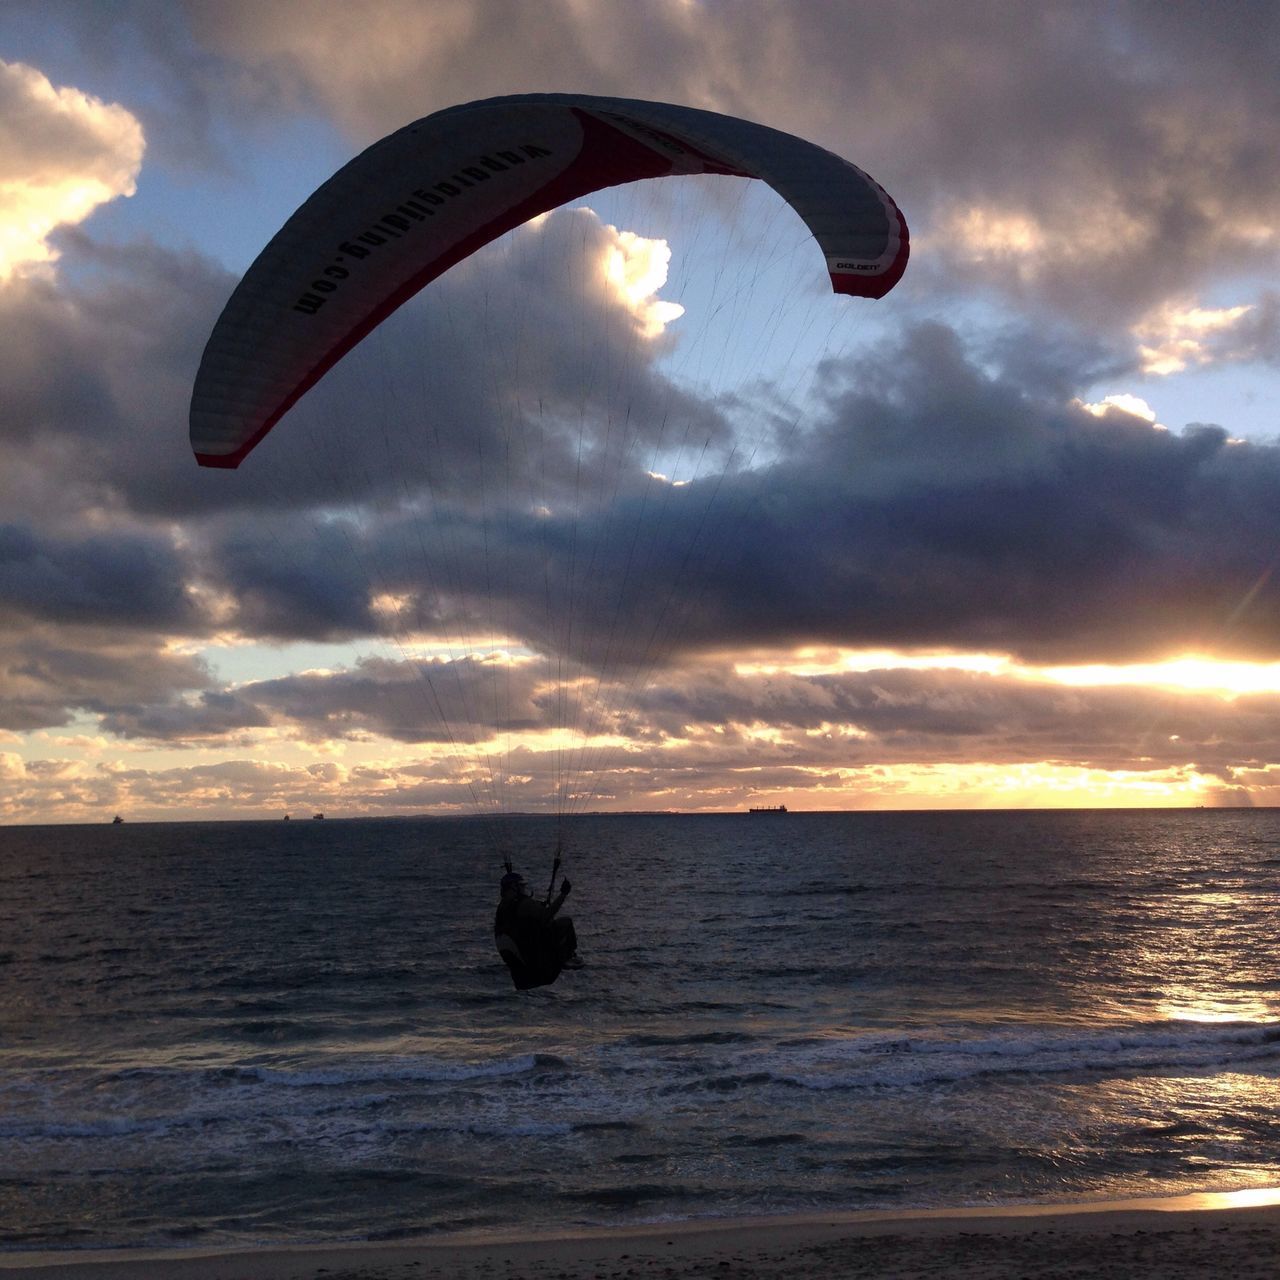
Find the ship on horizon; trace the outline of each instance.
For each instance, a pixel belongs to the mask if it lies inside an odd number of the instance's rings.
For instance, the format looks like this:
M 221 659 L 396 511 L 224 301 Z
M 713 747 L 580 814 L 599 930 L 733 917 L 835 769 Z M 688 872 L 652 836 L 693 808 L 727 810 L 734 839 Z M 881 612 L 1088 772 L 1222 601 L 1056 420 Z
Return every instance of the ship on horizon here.
M 748 809 L 749 814 L 776 813 L 784 814 L 788 812 L 786 804 L 772 806 L 755 806 Z

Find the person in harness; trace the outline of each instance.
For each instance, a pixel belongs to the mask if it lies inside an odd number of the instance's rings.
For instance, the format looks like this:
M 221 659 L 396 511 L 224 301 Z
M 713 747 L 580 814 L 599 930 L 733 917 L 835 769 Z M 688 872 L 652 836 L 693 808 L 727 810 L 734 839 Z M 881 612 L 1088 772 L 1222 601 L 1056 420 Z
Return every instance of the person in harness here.
M 524 990 L 553 983 L 564 969 L 582 968 L 582 962 L 577 953 L 577 942 L 572 918 L 557 916 L 571 889 L 569 879 L 564 879 L 556 899 L 541 903 L 533 898 L 523 877 L 514 871 L 507 871 L 500 883 L 501 898 L 494 919 L 495 942 L 517 989 Z

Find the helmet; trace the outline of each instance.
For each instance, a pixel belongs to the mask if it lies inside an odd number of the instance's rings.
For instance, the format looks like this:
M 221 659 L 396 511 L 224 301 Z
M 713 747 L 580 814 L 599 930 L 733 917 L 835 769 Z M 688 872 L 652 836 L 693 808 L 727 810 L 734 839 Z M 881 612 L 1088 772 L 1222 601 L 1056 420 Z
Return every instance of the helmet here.
M 516 872 L 509 872 L 502 877 L 500 884 L 500 891 L 504 894 L 512 889 L 524 887 L 525 883 L 523 876 Z

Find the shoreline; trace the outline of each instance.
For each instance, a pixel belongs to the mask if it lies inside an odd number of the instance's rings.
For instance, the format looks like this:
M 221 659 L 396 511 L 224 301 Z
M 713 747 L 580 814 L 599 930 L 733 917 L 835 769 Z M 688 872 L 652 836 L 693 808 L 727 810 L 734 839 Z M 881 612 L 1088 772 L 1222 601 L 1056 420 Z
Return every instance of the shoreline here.
M 1260 1280 L 1280 1274 L 1280 1188 L 1076 1202 L 699 1220 L 581 1229 L 553 1235 L 469 1233 L 387 1242 L 250 1246 L 245 1248 L 40 1251 L 0 1253 L 0 1274 L 7 1280 L 298 1280 L 325 1275 L 343 1280 L 592 1280 L 601 1275 L 639 1280 L 706 1273 L 748 1280 L 790 1280 L 810 1274 L 828 1279 L 939 1275 L 954 1280 L 1080 1275 L 1168 1278 L 1231 1274 L 1234 1280 Z

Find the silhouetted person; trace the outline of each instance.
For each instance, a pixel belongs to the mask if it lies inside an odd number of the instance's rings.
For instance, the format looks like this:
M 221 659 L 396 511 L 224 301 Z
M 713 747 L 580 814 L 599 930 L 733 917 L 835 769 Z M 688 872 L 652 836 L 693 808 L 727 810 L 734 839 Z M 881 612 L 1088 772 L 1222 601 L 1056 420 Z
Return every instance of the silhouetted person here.
M 548 903 L 539 902 L 532 897 L 522 875 L 509 871 L 500 882 L 501 897 L 494 919 L 495 942 L 511 974 L 514 985 L 521 990 L 553 983 L 564 968 L 580 968 L 582 963 L 577 954 L 576 934 L 571 918 L 557 916 L 571 889 L 569 879 L 563 879 L 558 897 Z

